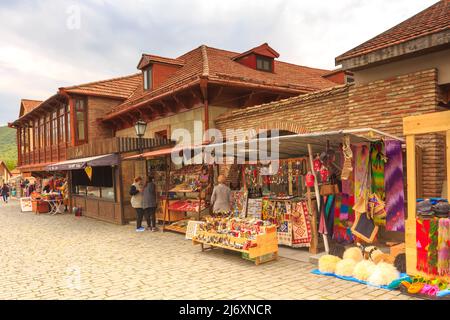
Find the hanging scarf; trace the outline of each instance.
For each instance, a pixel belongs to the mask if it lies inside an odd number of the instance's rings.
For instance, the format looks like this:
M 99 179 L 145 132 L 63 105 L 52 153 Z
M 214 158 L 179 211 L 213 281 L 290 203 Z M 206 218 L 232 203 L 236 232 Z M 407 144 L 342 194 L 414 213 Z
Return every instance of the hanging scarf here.
M 418 218 L 416 220 L 416 236 L 417 258 L 417 263 L 416 267 L 418 271 L 422 271 L 428 273 L 428 248 L 430 241 L 430 220 L 426 219 Z
M 428 258 L 428 273 L 436 275 L 437 274 L 438 254 L 438 238 L 439 220 L 438 218 L 434 218 L 430 220 L 430 222 L 429 237 L 430 241 L 427 252 Z
M 333 238 L 336 242 L 343 244 L 351 244 L 354 240 L 353 234 L 351 232 L 351 228 L 347 225 L 349 205 L 349 196 L 345 194 L 339 194 L 341 195 L 336 195 L 334 215 Z
M 450 275 L 450 221 L 449 217 L 444 219 L 439 219 L 438 238 L 438 244 L 437 248 L 438 252 L 438 262 L 437 260 L 438 274 L 441 276 L 446 276 Z
M 383 202 L 385 198 L 384 179 L 384 170 L 386 159 L 384 148 L 384 141 L 380 141 L 371 143 L 370 148 L 370 154 L 371 176 L 371 191 L 377 194 Z
M 387 214 L 386 223 L 386 230 L 391 231 L 400 231 L 404 232 L 405 228 L 405 215 L 404 194 L 403 171 L 402 149 L 400 141 L 392 140 L 386 140 L 386 156 L 388 160 L 385 166 L 385 177 L 386 207 Z
M 355 199 L 359 199 L 360 195 L 368 189 L 370 185 L 369 181 L 369 177 L 367 176 L 367 172 L 369 168 L 369 144 L 367 143 L 354 144 L 354 155 L 355 159 L 354 170 L 354 185 Z

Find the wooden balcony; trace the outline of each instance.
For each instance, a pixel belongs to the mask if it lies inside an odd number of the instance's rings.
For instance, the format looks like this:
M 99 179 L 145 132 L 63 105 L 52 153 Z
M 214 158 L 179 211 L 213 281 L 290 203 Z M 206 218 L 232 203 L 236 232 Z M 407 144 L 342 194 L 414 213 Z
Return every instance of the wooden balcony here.
M 121 153 L 137 151 L 140 149 L 140 139 L 136 138 L 122 137 L 115 137 L 113 138 L 95 140 L 86 144 L 81 145 L 74 147 L 69 147 L 67 150 L 67 159 L 74 159 L 95 156 L 113 153 Z M 152 139 L 148 138 L 142 138 L 142 149 L 150 149 L 170 145 L 170 141 L 166 139 L 156 138 Z

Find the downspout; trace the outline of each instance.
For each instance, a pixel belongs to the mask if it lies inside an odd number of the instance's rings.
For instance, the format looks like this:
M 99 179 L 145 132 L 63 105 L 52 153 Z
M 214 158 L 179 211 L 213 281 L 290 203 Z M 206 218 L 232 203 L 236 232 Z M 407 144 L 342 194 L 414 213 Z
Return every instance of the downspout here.
M 208 93 L 208 89 L 207 87 L 208 83 L 208 79 L 203 77 L 200 81 L 200 87 L 203 98 L 204 112 L 204 137 L 203 142 L 205 143 L 209 143 L 209 137 L 207 133 L 209 129 L 209 110 Z

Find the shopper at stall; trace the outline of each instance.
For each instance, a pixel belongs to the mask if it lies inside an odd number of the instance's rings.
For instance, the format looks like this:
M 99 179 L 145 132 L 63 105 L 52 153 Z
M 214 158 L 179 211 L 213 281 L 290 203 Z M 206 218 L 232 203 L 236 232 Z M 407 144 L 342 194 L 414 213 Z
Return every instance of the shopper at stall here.
M 43 190 L 43 192 L 48 194 L 49 192 L 50 194 L 51 189 L 50 184 L 47 183 L 44 187 Z
M 156 226 L 156 213 L 157 203 L 156 186 L 154 182 L 154 176 L 148 176 L 146 185 L 145 185 L 143 193 L 143 203 L 144 215 L 147 221 L 148 229 L 153 232 L 158 231 L 158 229 Z
M 1 194 L 4 202 L 7 203 L 8 203 L 9 191 L 10 193 L 9 187 L 8 185 L 4 183 L 1 189 Z
M 136 211 L 136 217 L 137 223 L 136 228 L 136 232 L 142 232 L 146 230 L 143 226 L 142 228 L 142 222 L 144 214 L 143 203 L 143 193 L 144 187 L 143 182 L 141 177 L 136 177 L 133 184 L 131 185 L 129 193 L 132 196 L 130 201 L 132 206 Z
M 218 184 L 214 187 L 211 198 L 211 203 L 213 206 L 213 212 L 226 212 L 231 210 L 231 191 L 229 187 L 225 185 L 226 179 L 224 175 L 219 175 L 218 180 Z

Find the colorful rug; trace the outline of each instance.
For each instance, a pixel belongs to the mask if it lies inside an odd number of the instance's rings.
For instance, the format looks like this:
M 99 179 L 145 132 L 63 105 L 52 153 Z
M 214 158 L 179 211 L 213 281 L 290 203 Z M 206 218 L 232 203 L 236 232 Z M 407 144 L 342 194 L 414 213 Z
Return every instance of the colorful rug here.
M 391 231 L 405 231 L 405 214 L 403 172 L 402 145 L 400 141 L 392 140 L 386 140 L 385 144 L 386 150 L 387 163 L 385 165 L 385 176 L 384 180 L 386 196 L 386 209 L 387 213 L 386 224 L 386 230 Z
M 354 237 L 351 232 L 351 228 L 348 210 L 349 212 L 350 197 L 345 194 L 339 194 L 341 195 L 336 195 L 336 199 L 335 203 L 334 214 L 333 239 L 337 242 L 343 244 L 349 244 L 354 242 Z
M 385 146 L 383 141 L 378 141 L 380 142 L 375 142 L 371 143 L 370 148 L 370 154 L 371 176 L 371 189 L 372 193 L 376 193 L 380 198 L 381 200 L 385 201 L 385 191 L 384 180 L 386 156 L 385 155 Z
M 437 244 L 438 256 L 437 266 L 438 268 L 438 274 L 442 276 L 450 274 L 450 218 L 444 219 L 439 219 L 438 236 L 438 246 Z
M 428 274 L 428 248 L 430 241 L 429 232 L 430 234 L 430 220 L 420 218 L 416 218 L 416 236 L 417 258 L 417 263 L 416 267 L 418 271 L 422 271 Z
M 307 206 L 306 202 L 302 201 L 292 205 L 292 247 L 309 247 L 311 242 L 311 232 L 310 217 Z
M 370 176 L 368 176 L 369 162 L 369 144 L 367 143 L 354 144 L 354 155 L 355 159 L 354 170 L 354 182 L 355 202 L 364 191 L 369 189 L 370 183 Z

